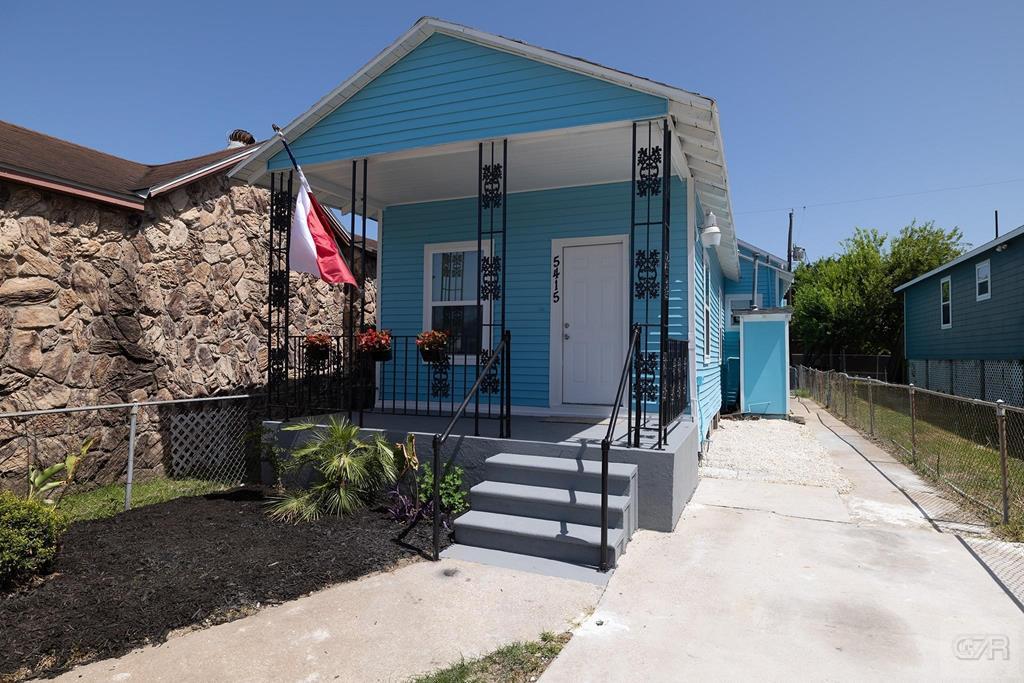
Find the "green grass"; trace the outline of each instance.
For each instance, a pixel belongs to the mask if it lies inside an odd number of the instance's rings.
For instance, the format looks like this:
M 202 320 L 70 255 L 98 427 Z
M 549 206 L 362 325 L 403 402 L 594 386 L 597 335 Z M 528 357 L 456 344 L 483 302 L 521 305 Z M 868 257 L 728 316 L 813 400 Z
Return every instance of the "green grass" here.
M 798 388 L 793 390 L 794 396 L 801 398 L 808 398 L 808 399 L 812 398 L 811 391 L 808 389 Z
M 464 659 L 446 668 L 415 679 L 415 683 L 525 683 L 536 679 L 559 653 L 571 637 L 570 633 L 555 634 L 547 632 L 540 636 L 539 641 L 515 643 L 497 650 L 483 657 L 468 661 Z
M 965 403 L 956 406 L 951 398 L 945 408 L 959 412 L 945 417 L 956 419 L 953 431 L 918 417 L 915 422 L 916 449 L 912 435 L 910 416 L 901 411 L 876 403 L 874 419 L 874 437 L 891 446 L 889 450 L 899 459 L 925 478 L 953 491 L 992 524 L 998 534 L 1010 540 L 1024 541 L 1024 461 L 1017 457 L 1009 457 L 1007 465 L 1009 486 L 1010 524 L 1002 524 L 1002 474 L 993 412 L 984 408 Z M 851 399 L 848 422 L 864 434 L 870 431 L 870 408 L 866 400 L 859 396 Z M 840 398 L 832 410 L 839 418 L 844 418 L 845 406 Z
M 65 494 L 58 502 L 57 508 L 71 522 L 105 518 L 113 516 L 124 511 L 125 484 L 110 484 L 86 492 Z M 226 489 L 224 483 L 200 479 L 176 479 L 158 478 L 146 481 L 133 483 L 132 492 L 132 508 L 136 508 L 164 502 L 182 497 L 201 495 Z

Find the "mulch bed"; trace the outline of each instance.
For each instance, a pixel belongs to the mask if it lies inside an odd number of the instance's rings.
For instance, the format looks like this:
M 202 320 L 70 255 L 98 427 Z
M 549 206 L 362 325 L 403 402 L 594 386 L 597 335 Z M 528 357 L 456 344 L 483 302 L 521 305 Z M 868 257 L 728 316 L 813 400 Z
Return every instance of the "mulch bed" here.
M 245 616 L 261 606 L 293 599 L 329 585 L 392 567 L 403 560 L 429 554 L 431 531 L 429 520 L 421 521 L 400 546 L 393 539 L 403 527 L 380 510 L 366 510 L 346 518 L 326 517 L 315 523 L 294 525 L 270 520 L 260 491 L 243 490 L 230 493 L 179 499 L 134 510 L 108 519 L 73 524 L 67 533 L 52 575 L 36 585 L 0 597 L 0 680 L 16 680 L 30 676 L 52 676 L 84 662 L 118 656 L 145 644 L 163 641 L 174 630 L 196 625 L 206 626 Z

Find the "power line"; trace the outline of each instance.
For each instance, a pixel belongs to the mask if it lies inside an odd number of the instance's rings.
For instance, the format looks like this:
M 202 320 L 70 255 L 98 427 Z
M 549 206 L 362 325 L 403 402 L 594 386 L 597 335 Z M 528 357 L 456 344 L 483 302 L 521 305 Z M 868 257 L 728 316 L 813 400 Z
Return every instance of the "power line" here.
M 1024 178 L 1019 178 L 983 183 L 940 188 L 926 190 L 844 200 L 802 205 L 797 204 L 779 208 L 737 212 L 736 216 L 775 212 L 789 211 L 795 206 L 799 206 L 803 209 L 825 207 L 897 198 L 935 193 L 994 186 L 1015 183 L 1024 182 Z

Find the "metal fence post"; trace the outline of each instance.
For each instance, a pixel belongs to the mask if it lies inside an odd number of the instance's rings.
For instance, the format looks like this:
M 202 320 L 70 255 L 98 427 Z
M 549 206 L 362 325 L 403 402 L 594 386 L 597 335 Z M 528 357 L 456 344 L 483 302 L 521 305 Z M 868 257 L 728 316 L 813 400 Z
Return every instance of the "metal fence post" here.
M 912 382 L 909 386 L 910 416 L 911 424 L 911 438 L 912 450 L 911 448 L 912 459 L 915 464 L 917 463 L 916 454 L 916 402 L 915 398 L 916 394 L 915 387 Z
M 998 432 L 1000 460 L 1001 476 L 1002 511 L 1002 520 L 1004 524 L 1009 523 L 1009 495 L 1008 454 L 1006 428 L 1005 405 L 1004 400 L 1000 399 L 996 401 L 996 416 Z
M 125 495 L 124 510 L 129 511 L 131 507 L 134 461 L 134 456 L 136 440 L 136 435 L 137 415 L 139 407 L 138 402 L 131 406 L 130 413 L 128 456 Z
M 869 380 L 867 381 L 868 389 L 869 415 L 869 434 L 874 437 L 875 427 L 875 407 L 873 399 L 873 381 Z

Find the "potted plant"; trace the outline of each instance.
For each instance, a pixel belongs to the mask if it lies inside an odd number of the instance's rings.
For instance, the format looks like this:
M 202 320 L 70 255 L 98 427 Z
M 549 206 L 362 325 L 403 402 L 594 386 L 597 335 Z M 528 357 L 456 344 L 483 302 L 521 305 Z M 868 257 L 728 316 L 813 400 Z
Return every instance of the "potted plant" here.
M 306 354 L 306 361 L 310 364 L 320 364 L 328 359 L 332 343 L 332 338 L 327 334 L 322 332 L 307 335 L 305 340 Z
M 447 332 L 440 330 L 428 330 L 417 335 L 416 341 L 416 345 L 420 352 L 422 359 L 428 363 L 435 363 L 443 361 L 446 355 L 449 336 Z
M 384 362 L 390 360 L 392 356 L 392 342 L 390 330 L 378 330 L 373 327 L 371 327 L 356 336 L 356 345 L 359 352 L 367 354 L 376 362 Z

